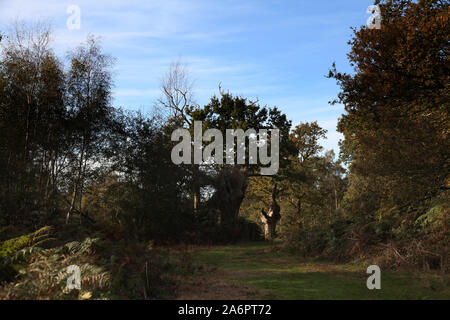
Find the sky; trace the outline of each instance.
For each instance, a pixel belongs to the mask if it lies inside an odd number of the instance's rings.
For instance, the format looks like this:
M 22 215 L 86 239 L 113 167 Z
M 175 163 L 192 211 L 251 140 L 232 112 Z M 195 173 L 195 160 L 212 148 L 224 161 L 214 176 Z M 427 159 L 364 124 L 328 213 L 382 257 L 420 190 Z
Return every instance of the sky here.
M 173 61 L 180 60 L 187 66 L 194 81 L 194 93 L 196 101 L 201 105 L 207 104 L 211 96 L 218 93 L 219 83 L 224 91 L 252 99 L 258 99 L 261 104 L 280 108 L 294 124 L 318 120 L 319 125 L 328 130 L 327 139 L 321 142 L 325 149 L 334 149 L 338 154 L 338 142 L 343 136 L 336 131 L 337 120 L 344 111 L 342 105 L 331 106 L 328 102 L 336 98 L 339 88 L 334 80 L 325 77 L 334 61 L 339 71 L 352 72 L 346 55 L 350 50 L 348 43 L 352 35 L 350 28 L 365 25 L 369 16 L 367 9 L 374 0 L 220 0 L 69 0 L 0 0 L 0 30 L 6 30 L 15 20 L 22 20 L 26 22 L 49 21 L 53 29 L 53 46 L 58 54 L 63 55 L 83 42 L 89 33 L 101 38 L 104 51 L 116 58 L 114 69 L 114 105 L 129 109 L 150 112 L 160 94 L 160 80 Z M 80 8 L 80 29 L 68 29 L 67 21 L 73 13 L 66 11 L 71 4 Z

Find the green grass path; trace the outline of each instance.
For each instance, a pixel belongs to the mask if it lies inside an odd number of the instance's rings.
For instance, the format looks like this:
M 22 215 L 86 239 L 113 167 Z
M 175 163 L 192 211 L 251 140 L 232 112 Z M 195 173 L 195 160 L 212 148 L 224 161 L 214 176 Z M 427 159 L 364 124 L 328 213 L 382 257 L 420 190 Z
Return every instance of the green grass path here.
M 229 284 L 231 290 L 241 287 L 255 291 L 254 296 L 243 296 L 237 298 L 248 299 L 450 299 L 450 292 L 449 287 L 450 277 L 436 274 L 426 274 L 418 272 L 396 271 L 381 271 L 381 290 L 369 290 L 366 286 L 367 277 L 366 270 L 367 266 L 362 265 L 336 264 L 325 262 L 309 261 L 280 249 L 280 245 L 273 245 L 262 242 L 254 242 L 227 246 L 207 247 L 197 248 L 194 252 L 194 259 L 202 266 L 204 279 L 193 283 L 191 290 L 201 290 L 204 285 L 205 299 L 212 298 L 227 299 L 226 289 L 221 297 L 219 293 L 214 297 L 208 297 L 208 280 L 219 279 L 223 283 Z

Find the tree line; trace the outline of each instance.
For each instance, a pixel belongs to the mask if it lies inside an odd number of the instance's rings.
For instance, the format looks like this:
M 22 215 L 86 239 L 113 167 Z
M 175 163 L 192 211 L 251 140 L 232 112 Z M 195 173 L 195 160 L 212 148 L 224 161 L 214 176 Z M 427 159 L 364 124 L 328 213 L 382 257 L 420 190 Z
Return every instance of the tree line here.
M 340 155 L 324 150 L 319 142 L 326 137 L 326 131 L 315 122 L 293 124 L 280 108 L 267 106 L 221 89 L 204 107 L 195 102 L 193 85 L 188 72 L 181 63 L 174 63 L 161 82 L 161 95 L 154 113 L 150 115 L 124 110 L 112 105 L 112 67 L 115 60 L 103 52 L 99 43 L 93 36 L 63 57 L 58 57 L 50 47 L 51 30 L 41 23 L 33 26 L 16 25 L 1 41 L 0 85 L 0 227 L 2 240 L 49 225 L 64 227 L 70 225 L 105 232 L 109 237 L 168 243 L 213 243 L 253 239 L 283 239 L 287 247 L 303 255 L 323 255 L 341 260 L 374 255 L 380 263 L 394 266 L 405 264 L 448 270 L 449 115 L 448 4 L 438 0 L 406 1 L 375 1 L 382 8 L 382 29 L 355 28 L 348 57 L 354 69 L 353 74 L 341 73 L 332 65 L 328 77 L 336 80 L 341 90 L 335 102 L 345 105 L 345 112 L 338 121 L 338 129 L 345 137 L 340 143 Z M 225 164 L 175 165 L 171 160 L 171 134 L 177 128 L 193 129 L 194 121 L 202 121 L 204 129 L 215 128 L 224 133 L 226 129 L 261 129 L 276 128 L 280 130 L 280 170 L 276 176 L 260 176 L 258 165 L 229 165 Z

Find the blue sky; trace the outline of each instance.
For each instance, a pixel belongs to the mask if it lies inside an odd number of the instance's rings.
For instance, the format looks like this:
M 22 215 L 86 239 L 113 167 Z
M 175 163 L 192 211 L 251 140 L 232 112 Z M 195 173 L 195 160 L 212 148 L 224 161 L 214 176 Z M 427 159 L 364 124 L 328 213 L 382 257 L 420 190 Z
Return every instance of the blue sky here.
M 180 59 L 187 65 L 195 82 L 194 90 L 196 101 L 202 105 L 207 103 L 212 95 L 218 92 L 219 82 L 224 90 L 253 99 L 258 98 L 261 104 L 271 106 L 276 105 L 286 113 L 293 123 L 318 120 L 319 124 L 328 130 L 328 139 L 322 142 L 325 148 L 338 150 L 337 143 L 341 136 L 335 130 L 338 117 L 343 113 L 343 106 L 330 106 L 328 102 L 336 97 L 339 89 L 333 80 L 325 77 L 331 65 L 335 61 L 339 70 L 351 71 L 346 55 L 350 49 L 347 43 L 351 36 L 350 27 L 358 27 L 365 24 L 369 15 L 365 11 L 374 0 L 342 0 L 338 1 L 284 0 L 208 0 L 122 0 L 69 0 L 0 0 L 0 30 L 17 19 L 28 21 L 48 20 L 52 23 L 54 32 L 54 46 L 57 52 L 62 54 L 85 40 L 88 33 L 102 37 L 104 51 L 116 57 L 115 72 L 114 105 L 130 109 L 150 110 L 160 94 L 159 85 L 161 77 L 167 70 L 171 62 Z M 81 10 L 81 29 L 69 30 L 66 25 L 69 15 L 66 11 L 70 4 L 79 6 Z

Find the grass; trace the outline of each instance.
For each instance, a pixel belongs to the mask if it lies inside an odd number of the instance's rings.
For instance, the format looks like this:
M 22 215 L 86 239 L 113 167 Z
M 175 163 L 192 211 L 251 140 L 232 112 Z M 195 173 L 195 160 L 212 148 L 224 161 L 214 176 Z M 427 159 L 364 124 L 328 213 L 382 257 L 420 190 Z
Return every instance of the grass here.
M 434 274 L 428 274 L 406 271 L 381 271 L 381 290 L 369 290 L 366 286 L 367 277 L 366 266 L 349 264 L 337 264 L 326 262 L 309 261 L 282 250 L 280 244 L 270 244 L 262 242 L 244 243 L 235 245 L 205 248 L 200 248 L 195 251 L 195 259 L 208 270 L 210 277 L 222 277 L 221 280 L 232 284 L 256 289 L 258 293 L 255 299 L 286 299 L 290 300 L 305 299 L 450 299 L 450 277 Z

